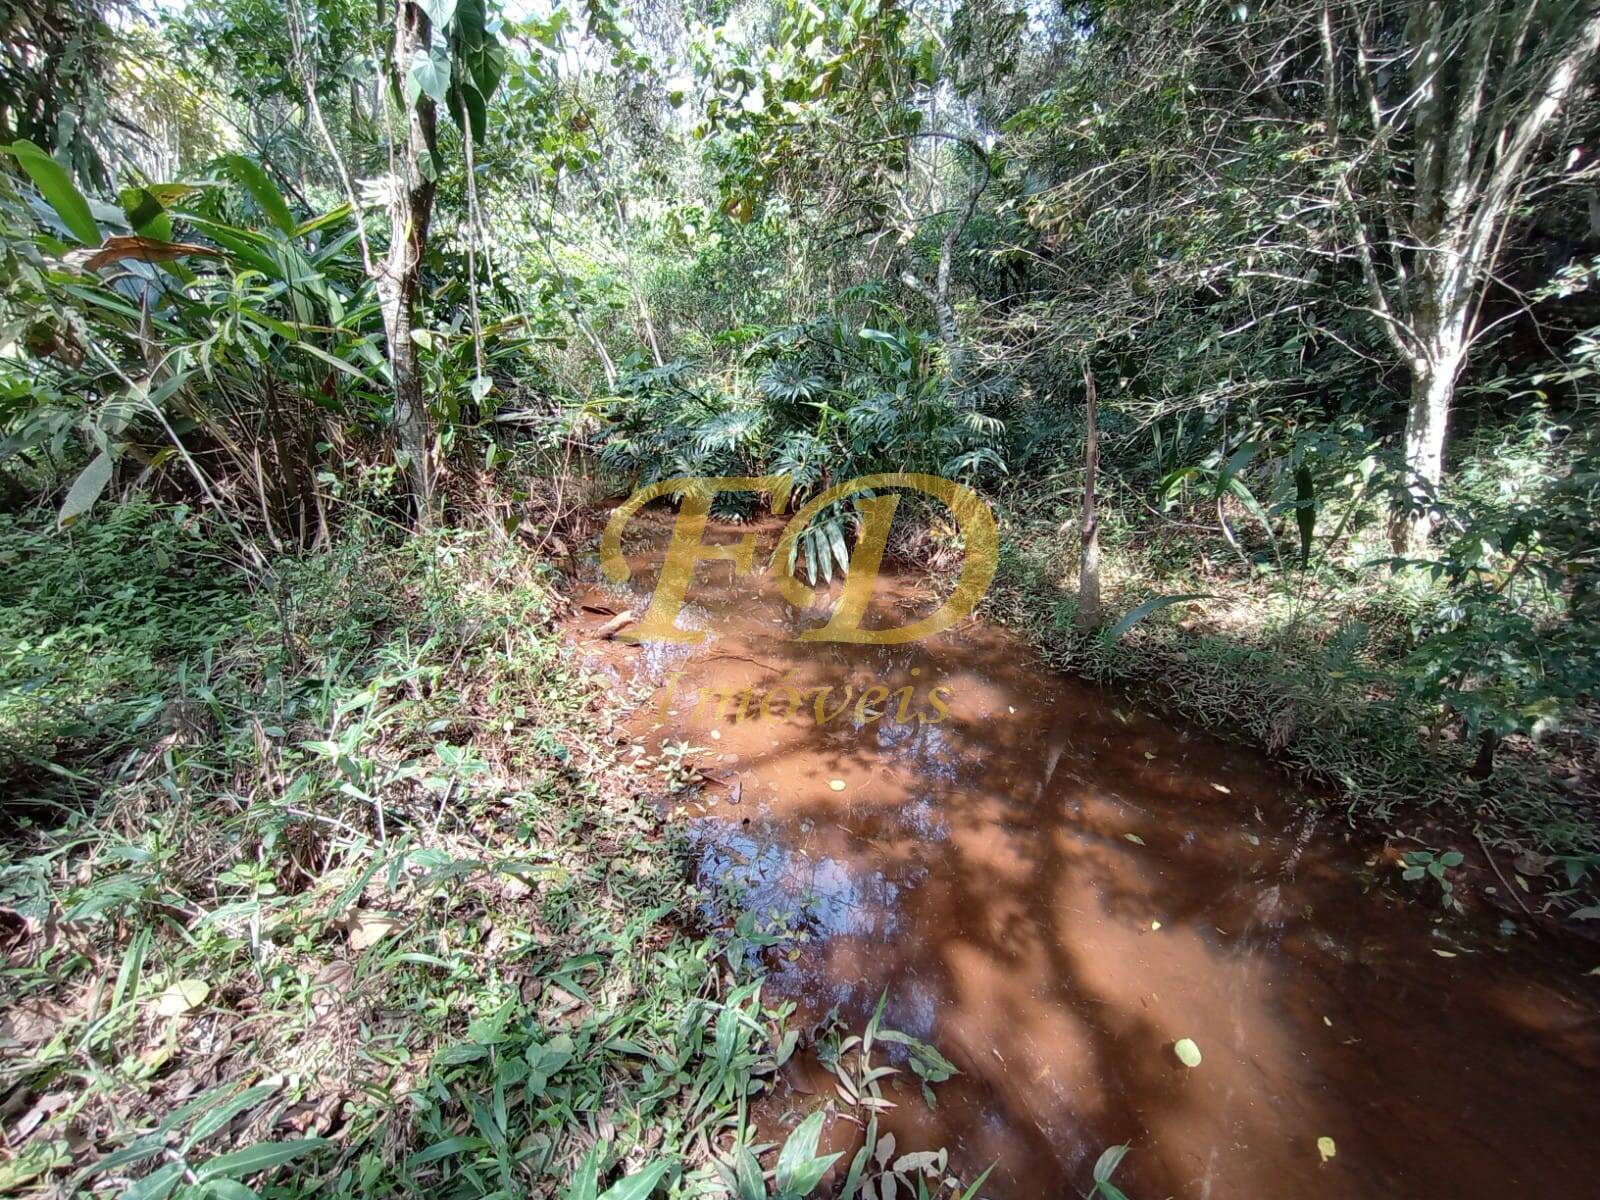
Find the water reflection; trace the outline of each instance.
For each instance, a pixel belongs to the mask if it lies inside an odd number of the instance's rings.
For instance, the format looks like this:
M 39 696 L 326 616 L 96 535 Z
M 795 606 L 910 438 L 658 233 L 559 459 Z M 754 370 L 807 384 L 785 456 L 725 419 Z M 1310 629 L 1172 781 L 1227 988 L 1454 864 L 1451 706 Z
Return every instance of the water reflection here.
M 771 985 L 815 1021 L 835 1005 L 859 1025 L 887 991 L 889 1024 L 934 1042 L 963 1071 L 929 1112 L 909 1089 L 885 1120 L 905 1148 L 945 1146 L 968 1177 L 998 1160 L 991 1197 L 1055 1197 L 1085 1190 L 1092 1161 L 1107 1144 L 1134 1143 L 1121 1179 L 1132 1196 L 1360 1200 L 1382 1195 L 1481 1197 L 1592 1194 L 1592 1131 L 1600 1114 L 1600 1017 L 1575 964 L 1481 922 L 1450 920 L 1392 889 L 1390 876 L 1291 783 L 1255 756 L 1211 741 L 1082 684 L 1040 673 L 1002 633 L 977 624 L 907 647 L 832 646 L 788 640 L 824 617 L 797 613 L 758 581 L 734 577 L 720 563 L 699 575 L 681 623 L 712 633 L 702 646 L 591 644 L 627 682 L 657 685 L 679 671 L 683 693 L 662 730 L 654 706 L 640 713 L 639 732 L 701 746 L 700 766 L 740 788 L 740 803 L 701 804 L 689 830 L 703 878 L 741 888 L 749 908 L 813 937 L 797 958 L 776 960 Z M 911 678 L 952 687 L 947 720 L 720 720 L 690 702 L 695 688 L 856 687 Z M 773 1129 L 833 1092 L 796 1076 L 761 1112 Z M 597 587 L 585 598 L 642 612 L 654 575 L 647 547 L 624 594 Z M 926 594 L 915 581 L 884 574 L 879 597 L 898 625 Z M 1205 1060 L 1191 1071 L 1171 1054 L 1177 1037 L 1196 1040 Z M 1324 1164 L 1315 1144 L 1332 1136 L 1339 1156 Z

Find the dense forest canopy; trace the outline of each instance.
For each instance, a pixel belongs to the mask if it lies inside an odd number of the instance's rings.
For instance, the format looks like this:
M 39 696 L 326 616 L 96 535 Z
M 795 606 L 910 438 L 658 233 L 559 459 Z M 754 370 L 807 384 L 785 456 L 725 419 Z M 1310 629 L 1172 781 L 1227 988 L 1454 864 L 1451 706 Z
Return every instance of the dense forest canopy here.
M 368 644 L 324 611 L 363 545 L 431 545 L 469 534 L 550 557 L 578 548 L 590 499 L 680 477 L 787 475 L 797 504 L 875 470 L 935 473 L 980 492 L 1002 521 L 1001 578 L 985 609 L 1079 676 L 1140 687 L 1191 719 L 1267 750 L 1338 795 L 1354 821 L 1421 812 L 1538 867 L 1550 915 L 1597 914 L 1585 892 L 1600 875 L 1600 86 L 1600 7 L 1591 0 L 914 0 L 0 0 L 0 531 L 6 572 L 0 758 L 20 797 L 69 808 L 121 779 L 173 710 L 171 662 L 212 661 L 208 630 L 252 628 L 284 654 L 229 711 L 246 712 L 325 651 L 324 667 Z M 814 582 L 846 570 L 862 512 L 848 497 L 822 508 L 783 565 Z M 74 616 L 66 580 L 114 582 L 130 544 L 160 559 L 213 564 L 234 582 L 155 569 L 93 620 Z M 304 764 L 329 773 L 328 795 L 382 823 L 384 783 L 326 731 Z M 891 547 L 901 559 L 948 573 L 961 539 L 934 506 L 906 504 Z M 422 611 L 476 632 L 483 621 L 396 565 L 391 607 L 360 618 L 388 634 Z M 238 727 L 227 756 L 253 754 L 285 716 Z M 718 518 L 755 518 L 757 496 L 718 495 Z
M 876 465 L 932 470 L 994 490 L 1079 462 L 1086 378 L 1098 381 L 1103 468 L 1129 512 L 1213 504 L 1213 525 L 1255 575 L 1313 570 L 1337 606 L 1339 583 L 1420 572 L 1433 578 L 1401 680 L 1465 720 L 1470 738 L 1526 734 L 1571 717 L 1592 676 L 1596 192 L 1593 6 L 1559 0 L 1492 5 L 1272 3 L 642 5 L 325 4 L 289 2 L 11 9 L 5 94 L 9 354 L 5 491 L 18 499 L 71 480 L 61 520 L 137 483 L 214 504 L 256 548 L 325 539 L 334 493 L 377 491 L 425 522 L 456 483 L 534 449 L 585 456 L 642 482 L 675 475 L 784 471 L 804 490 Z M 819 523 L 813 554 L 852 525 L 842 510 Z

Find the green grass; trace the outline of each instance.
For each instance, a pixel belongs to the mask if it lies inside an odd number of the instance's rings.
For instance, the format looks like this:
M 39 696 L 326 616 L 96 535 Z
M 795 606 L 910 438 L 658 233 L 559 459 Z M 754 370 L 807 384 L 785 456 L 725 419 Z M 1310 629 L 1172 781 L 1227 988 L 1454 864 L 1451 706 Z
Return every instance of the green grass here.
M 628 702 L 583 675 L 553 627 L 556 577 L 495 534 L 452 531 L 401 541 L 354 523 L 330 552 L 275 564 L 272 579 L 249 591 L 213 531 L 193 514 L 140 506 L 85 523 L 67 536 L 12 520 L 0 532 L 7 563 L 1 743 L 10 762 L 1 863 L 0 1074 L 17 1116 L 0 1183 L 6 1195 L 269 1196 L 687 1196 L 749 1183 L 752 1163 L 799 1197 L 816 1171 L 814 1127 L 801 1125 L 783 1159 L 748 1142 L 748 1103 L 797 1045 L 783 1006 L 762 999 L 758 949 L 787 939 L 744 913 L 728 934 L 700 921 L 713 902 L 691 880 L 682 843 L 656 814 L 666 769 L 617 741 L 612 725 Z

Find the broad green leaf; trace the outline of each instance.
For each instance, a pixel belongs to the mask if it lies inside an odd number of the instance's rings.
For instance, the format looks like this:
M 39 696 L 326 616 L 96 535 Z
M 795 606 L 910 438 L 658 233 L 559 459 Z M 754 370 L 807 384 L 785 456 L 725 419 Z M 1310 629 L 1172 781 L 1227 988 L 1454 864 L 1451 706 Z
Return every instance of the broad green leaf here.
M 622 1180 L 608 1188 L 598 1200 L 643 1200 L 651 1195 L 663 1178 L 677 1170 L 677 1162 L 672 1159 L 661 1159 L 641 1171 Z
M 875 1112 L 870 1119 L 863 1144 L 853 1159 L 839 1196 L 854 1197 L 857 1193 L 857 1189 L 869 1162 L 875 1153 L 877 1146 L 877 1126 L 878 1118 Z
M 192 1147 L 223 1128 L 237 1115 L 257 1105 L 272 1096 L 278 1089 L 276 1084 L 264 1083 L 247 1088 L 218 1107 L 207 1112 L 196 1121 L 185 1141 L 185 1147 Z
M 414 53 L 406 78 L 406 97 L 408 105 L 415 106 L 421 94 L 426 94 L 437 104 L 444 104 L 450 83 L 450 62 L 444 51 L 436 47 L 428 49 L 417 49 Z
M 318 216 L 310 218 L 296 226 L 293 232 L 295 237 L 300 237 L 340 221 L 352 214 L 350 203 L 346 202 Z M 351 237 L 356 236 L 352 230 Z
M 308 1138 L 262 1143 L 213 1158 L 194 1169 L 197 1182 L 204 1183 L 216 1178 L 246 1178 L 275 1166 L 283 1164 L 330 1143 L 324 1138 Z
M 1104 636 L 1107 642 L 1113 643 L 1136 624 L 1154 613 L 1177 604 L 1211 598 L 1211 594 L 1180 594 L 1153 598 L 1142 603 L 1134 608 L 1109 629 Z
M 768 1194 L 760 1164 L 746 1145 L 739 1145 L 733 1166 L 734 1193 L 737 1200 L 768 1200 Z
M 63 502 L 58 517 L 58 527 L 64 527 L 89 510 L 99 498 L 109 483 L 112 475 L 113 464 L 109 452 L 103 451 L 76 477 Z
M 1256 443 L 1247 441 L 1239 446 L 1226 461 L 1218 476 L 1216 486 L 1216 493 L 1219 497 L 1224 491 L 1228 490 L 1236 475 L 1246 467 L 1256 454 L 1259 447 Z
M 295 341 L 291 344 L 296 348 L 319 359 L 334 368 L 358 379 L 376 389 L 381 387 L 356 366 L 332 354 L 309 342 L 303 341 Z
M 29 140 L 19 140 L 4 149 L 16 157 L 41 195 L 75 237 L 87 246 L 97 246 L 101 240 L 101 233 L 85 198 L 73 182 L 68 172 L 45 151 Z
M 167 1144 L 161 1133 L 157 1132 L 139 1138 L 127 1146 L 106 1156 L 87 1169 L 83 1177 L 87 1178 L 152 1157 L 163 1152 Z
M 281 280 L 281 265 L 269 251 L 273 241 L 271 236 L 210 220 L 185 212 L 184 219 L 198 231 L 225 248 L 231 251 L 249 267 L 274 280 Z
M 788 1196 L 806 1196 L 813 1190 L 827 1171 L 842 1155 L 837 1153 L 819 1157 L 815 1154 L 825 1118 L 824 1112 L 816 1111 L 809 1115 L 788 1138 L 781 1152 L 776 1166 L 775 1181 L 780 1192 Z
M 182 1163 L 171 1163 L 136 1181 L 121 1193 L 121 1200 L 162 1200 L 173 1192 L 183 1180 L 185 1167 Z
M 947 1059 L 932 1045 L 897 1030 L 883 1029 L 876 1034 L 879 1040 L 906 1046 L 910 1053 L 910 1064 L 917 1075 L 930 1082 L 937 1083 L 942 1082 L 960 1073 L 957 1067 Z
M 454 16 L 457 8 L 457 0 L 422 0 L 421 6 L 428 17 L 434 29 L 443 33 Z
M 1303 569 L 1308 563 L 1313 542 L 1317 514 L 1314 477 L 1308 465 L 1301 463 L 1295 474 L 1297 494 L 1296 501 L 1296 519 L 1300 537 L 1300 564 Z
M 122 189 L 119 195 L 119 200 L 132 228 L 140 236 L 166 242 L 172 240 L 172 226 L 170 217 L 164 206 L 148 188 L 135 186 Z
M 563 1200 L 597 1200 L 600 1163 L 604 1150 L 604 1143 L 596 1142 L 577 1164 Z
M 405 1162 L 408 1170 L 448 1157 L 466 1152 L 488 1148 L 489 1144 L 484 1138 L 469 1136 L 457 1136 L 445 1139 L 410 1156 Z
M 243 155 L 228 155 L 218 160 L 226 173 L 248 191 L 269 221 L 285 234 L 293 236 L 297 224 L 283 196 L 259 163 Z

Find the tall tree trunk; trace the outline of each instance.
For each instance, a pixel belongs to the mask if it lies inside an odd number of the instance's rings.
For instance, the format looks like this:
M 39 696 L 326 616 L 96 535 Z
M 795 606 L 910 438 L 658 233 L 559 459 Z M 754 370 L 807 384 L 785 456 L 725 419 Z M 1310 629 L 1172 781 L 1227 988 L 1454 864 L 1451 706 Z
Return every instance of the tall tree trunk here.
M 1374 40 L 1363 16 L 1335 32 L 1335 5 L 1325 3 L 1320 21 L 1327 125 L 1332 143 L 1352 160 L 1374 163 L 1359 201 L 1350 183 L 1362 177 L 1355 169 L 1336 177 L 1336 203 L 1354 220 L 1356 254 L 1375 315 L 1412 373 L 1412 392 L 1405 429 L 1406 466 L 1413 498 L 1409 513 L 1397 513 L 1390 532 L 1398 552 L 1418 552 L 1435 523 L 1424 500 L 1441 485 L 1448 420 L 1456 381 L 1473 339 L 1471 312 L 1493 272 L 1500 237 L 1530 178 L 1560 168 L 1535 158 L 1563 109 L 1581 92 L 1600 54 L 1600 6 L 1540 0 L 1482 0 L 1474 5 L 1415 0 L 1406 8 L 1405 54 L 1393 55 Z M 1365 124 L 1364 146 L 1345 148 L 1339 130 L 1348 127 L 1340 88 L 1353 84 L 1351 116 Z M 1388 94 L 1390 73 L 1403 62 L 1410 92 L 1398 103 Z M 1409 172 L 1392 169 L 1388 148 L 1410 144 Z M 1340 51 L 1340 39 L 1353 37 L 1353 53 Z
M 1098 526 L 1096 494 L 1099 459 L 1096 388 L 1091 368 L 1085 362 L 1084 375 L 1086 390 L 1086 429 L 1084 471 L 1084 493 L 1081 523 L 1081 547 L 1077 615 L 1077 627 L 1086 632 L 1097 628 L 1101 622 L 1101 610 Z
M 1469 343 L 1468 306 L 1475 289 L 1468 276 L 1456 269 L 1437 270 L 1446 253 L 1418 252 L 1418 294 L 1412 306 L 1415 348 L 1410 357 L 1411 388 L 1404 433 L 1406 484 L 1412 499 L 1411 511 L 1397 513 L 1391 528 L 1391 540 L 1397 553 L 1419 553 L 1437 523 L 1434 501 L 1443 482 L 1447 431 L 1457 377 Z
M 1418 552 L 1438 521 L 1431 504 L 1442 483 L 1447 430 L 1464 338 L 1451 345 L 1435 345 L 1412 362 L 1411 394 L 1407 412 L 1404 437 L 1405 467 L 1414 508 L 1408 513 L 1398 514 L 1390 535 L 1397 553 Z
M 394 149 L 398 176 L 389 200 L 390 240 L 385 257 L 377 269 L 377 290 L 384 323 L 394 390 L 394 426 L 399 448 L 405 458 L 418 525 L 430 522 L 434 504 L 429 422 L 413 332 L 415 304 L 421 288 L 421 268 L 436 187 L 436 104 L 424 91 L 405 108 L 403 133 Z M 397 93 L 404 100 L 404 79 L 415 52 L 428 46 L 432 27 L 421 6 L 408 0 L 396 4 L 391 68 Z

